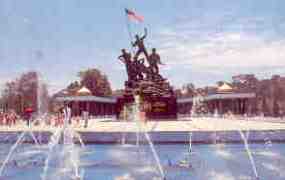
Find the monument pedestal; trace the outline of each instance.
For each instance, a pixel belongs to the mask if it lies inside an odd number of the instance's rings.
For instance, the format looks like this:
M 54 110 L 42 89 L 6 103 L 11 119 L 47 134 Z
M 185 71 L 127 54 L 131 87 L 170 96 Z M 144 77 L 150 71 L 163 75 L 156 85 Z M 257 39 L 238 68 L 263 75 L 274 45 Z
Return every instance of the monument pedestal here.
M 151 106 L 150 107 L 148 111 L 146 111 L 146 117 L 147 119 L 158 120 L 173 120 L 177 119 L 177 103 L 176 98 L 175 96 L 171 96 L 167 97 L 161 96 L 153 97 L 155 96 L 147 96 L 145 97 L 144 98 L 144 103 L 145 103 Z M 133 95 L 125 95 L 124 97 L 120 98 L 119 97 L 118 103 L 119 111 L 122 111 L 124 106 L 130 104 L 134 103 L 134 99 Z
M 177 119 L 177 103 L 176 98 L 172 91 L 172 89 L 167 82 L 159 82 L 143 81 L 139 81 L 141 82 L 136 82 L 135 86 L 130 87 L 126 86 L 124 96 L 118 100 L 120 110 L 122 110 L 124 106 L 130 104 L 134 103 L 134 96 L 135 92 L 140 94 L 142 101 L 142 111 L 146 112 L 146 118 L 154 120 L 173 120 Z M 125 82 L 129 85 L 131 83 Z
M 177 106 L 176 97 L 172 96 L 168 97 L 158 96 L 156 97 L 146 97 L 145 100 L 146 101 L 151 104 L 151 106 L 150 111 L 146 112 L 146 116 L 148 119 L 167 120 L 173 120 L 177 119 Z

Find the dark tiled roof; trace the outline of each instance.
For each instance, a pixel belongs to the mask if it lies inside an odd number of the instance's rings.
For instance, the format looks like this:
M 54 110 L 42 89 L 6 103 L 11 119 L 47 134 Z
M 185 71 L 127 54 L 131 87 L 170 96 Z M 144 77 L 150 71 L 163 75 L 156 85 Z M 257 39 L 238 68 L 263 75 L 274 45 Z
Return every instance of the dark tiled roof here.
M 246 98 L 255 98 L 256 96 L 256 94 L 254 93 L 228 93 L 226 94 L 212 94 L 204 97 L 204 100 L 208 101 L 210 100 L 225 99 L 229 99 Z M 177 98 L 177 103 L 183 103 L 192 102 L 193 100 L 193 98 L 179 98 L 178 100 Z
M 106 97 L 90 96 L 65 96 L 63 97 L 56 97 L 55 100 L 58 101 L 62 101 L 60 102 L 65 101 L 87 101 L 107 103 L 115 103 L 117 102 L 117 98 L 111 97 Z

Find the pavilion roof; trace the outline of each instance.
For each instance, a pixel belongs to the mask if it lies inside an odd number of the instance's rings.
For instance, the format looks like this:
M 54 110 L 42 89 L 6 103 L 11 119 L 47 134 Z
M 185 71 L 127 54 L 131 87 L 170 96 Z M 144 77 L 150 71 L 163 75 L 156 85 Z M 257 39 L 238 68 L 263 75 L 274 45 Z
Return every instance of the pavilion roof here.
M 217 88 L 217 93 L 224 93 L 233 92 L 234 88 L 233 90 L 233 87 L 226 83 L 223 83 L 222 85 Z
M 79 95 L 92 95 L 91 91 L 87 88 L 84 86 L 83 87 L 78 90 L 77 90 L 76 94 Z

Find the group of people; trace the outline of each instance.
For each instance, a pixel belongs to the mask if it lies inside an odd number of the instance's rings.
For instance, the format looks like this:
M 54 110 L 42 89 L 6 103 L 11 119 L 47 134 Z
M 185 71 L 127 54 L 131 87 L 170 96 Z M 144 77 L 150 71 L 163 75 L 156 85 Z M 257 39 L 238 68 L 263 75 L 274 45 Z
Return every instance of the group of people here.
M 64 125 L 65 117 L 63 113 L 56 113 L 58 114 L 49 115 L 49 116 L 45 118 L 45 124 L 51 126 L 58 127 L 62 127 Z M 88 126 L 88 122 L 89 118 L 88 117 L 84 117 L 84 115 L 82 116 L 74 116 L 69 119 L 67 123 L 70 125 L 74 125 L 75 127 L 79 127 L 83 125 L 86 129 Z
M 157 77 L 161 78 L 161 77 L 159 73 L 159 69 L 158 65 L 163 65 L 163 64 L 160 59 L 160 57 L 157 53 L 155 48 L 152 48 L 152 53 L 149 55 L 146 48 L 144 44 L 144 39 L 145 39 L 147 35 L 147 31 L 145 28 L 145 34 L 141 37 L 138 35 L 135 36 L 135 42 L 132 42 L 132 46 L 137 48 L 137 50 L 133 58 L 132 57 L 131 53 L 127 52 L 125 49 L 121 49 L 122 53 L 118 58 L 120 60 L 126 65 L 127 72 L 129 80 L 129 81 L 134 80 L 141 80 L 145 77 L 143 76 L 145 75 L 147 79 L 151 79 L 153 80 Z M 144 54 L 144 58 L 139 59 L 140 54 Z M 147 67 L 144 63 L 146 58 L 148 65 Z
M 15 111 L 11 110 L 4 112 L 0 112 L 0 126 L 9 126 L 11 127 L 16 125 L 25 124 L 28 126 L 37 126 L 41 124 L 48 125 L 46 126 L 62 127 L 64 124 L 65 117 L 63 113 L 59 112 L 55 114 L 50 114 L 43 117 L 38 117 L 30 115 L 29 117 L 24 116 L 22 117 L 18 115 Z M 70 119 L 68 123 L 78 127 L 82 126 L 87 127 L 89 118 L 86 114 L 86 113 L 81 116 L 75 116 L 71 118 Z
M 12 126 L 17 124 L 19 117 L 15 112 L 11 110 L 11 111 L 4 112 L 0 112 L 0 125 L 3 126 Z

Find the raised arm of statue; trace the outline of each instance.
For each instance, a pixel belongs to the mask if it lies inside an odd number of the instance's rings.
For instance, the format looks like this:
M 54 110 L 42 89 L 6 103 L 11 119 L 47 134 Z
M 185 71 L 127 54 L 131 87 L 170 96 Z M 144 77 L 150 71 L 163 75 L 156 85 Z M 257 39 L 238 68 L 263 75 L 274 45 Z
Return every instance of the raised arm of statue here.
M 159 55 L 157 53 L 157 64 L 164 65 L 165 65 L 161 60 Z
M 144 39 L 147 37 L 147 28 L 144 28 L 144 34 L 141 39 L 143 40 Z
M 158 64 L 162 65 L 166 65 L 163 63 L 162 63 L 160 58 L 159 56 L 158 63 Z
M 126 61 L 123 56 L 124 55 L 120 55 L 118 58 L 122 63 L 126 63 Z
M 121 55 L 117 57 L 119 58 L 118 59 L 122 61 L 123 55 Z

